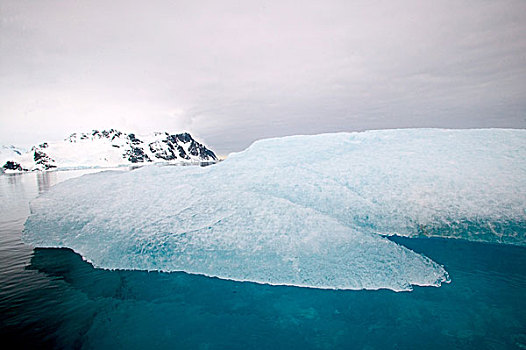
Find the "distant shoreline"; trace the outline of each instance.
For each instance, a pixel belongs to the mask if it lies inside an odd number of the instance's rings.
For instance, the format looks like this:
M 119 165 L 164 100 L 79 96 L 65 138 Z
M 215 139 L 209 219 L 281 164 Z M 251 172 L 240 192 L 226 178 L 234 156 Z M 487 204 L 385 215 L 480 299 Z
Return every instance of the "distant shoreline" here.
M 45 169 L 37 169 L 24 171 L 12 170 L 6 170 L 0 167 L 0 175 L 12 175 L 25 174 L 42 173 L 62 171 L 74 171 L 81 170 L 100 169 L 101 171 L 108 170 L 121 170 L 125 168 L 132 170 L 146 166 L 202 166 L 202 167 L 211 165 L 216 164 L 223 161 L 225 159 L 219 159 L 216 161 L 209 161 L 197 162 L 193 161 L 179 162 L 155 162 L 147 163 L 127 164 L 115 165 L 106 167 L 104 166 L 90 166 L 68 167 L 61 167 Z

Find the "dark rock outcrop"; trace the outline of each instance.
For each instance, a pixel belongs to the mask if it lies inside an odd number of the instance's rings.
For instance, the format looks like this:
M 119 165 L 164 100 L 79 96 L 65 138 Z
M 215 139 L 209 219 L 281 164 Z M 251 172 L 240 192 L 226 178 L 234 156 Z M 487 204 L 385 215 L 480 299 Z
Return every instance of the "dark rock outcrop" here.
M 54 160 L 52 159 L 45 153 L 40 149 L 36 147 L 33 147 L 32 151 L 34 152 L 34 156 L 33 157 L 36 165 L 40 167 L 41 169 L 46 170 L 54 168 L 56 168 L 56 165 L 54 165 Z M 45 148 L 49 145 L 46 142 L 44 147 L 41 145 L 38 147 Z
M 152 161 L 144 151 L 144 150 L 138 147 L 132 147 L 132 148 L 126 151 L 124 155 L 131 163 L 137 163 L 150 162 Z
M 24 169 L 19 163 L 12 161 L 8 161 L 3 165 L 3 169 L 6 170 L 25 171 L 27 171 L 27 169 Z

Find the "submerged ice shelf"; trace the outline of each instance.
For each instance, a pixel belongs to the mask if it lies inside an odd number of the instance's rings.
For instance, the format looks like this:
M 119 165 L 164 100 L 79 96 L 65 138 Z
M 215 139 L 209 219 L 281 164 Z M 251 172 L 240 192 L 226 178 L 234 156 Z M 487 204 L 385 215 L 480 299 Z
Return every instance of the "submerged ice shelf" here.
M 32 212 L 25 225 L 23 241 L 38 247 L 70 247 L 98 267 L 113 269 L 133 269 L 189 272 L 230 279 L 263 283 L 342 289 L 377 289 L 410 290 L 412 285 L 439 285 L 448 279 L 446 269 L 431 260 L 381 236 L 392 234 L 411 236 L 429 235 L 526 245 L 526 131 L 495 129 L 473 130 L 407 129 L 288 137 L 258 141 L 246 150 L 232 155 L 224 162 L 205 168 L 146 167 L 130 172 L 108 172 L 88 175 L 59 184 L 32 203 Z

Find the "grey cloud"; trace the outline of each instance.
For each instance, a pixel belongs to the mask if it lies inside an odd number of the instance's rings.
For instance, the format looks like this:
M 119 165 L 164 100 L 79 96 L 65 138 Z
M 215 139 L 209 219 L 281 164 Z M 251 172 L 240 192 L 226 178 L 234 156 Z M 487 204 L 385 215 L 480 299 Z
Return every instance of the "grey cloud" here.
M 1 0 L 0 5 L 1 29 L 0 86 L 0 141 L 8 143 L 61 136 L 70 131 L 103 127 L 113 127 L 152 131 L 156 129 L 189 130 L 221 153 L 240 150 L 258 138 L 297 134 L 399 127 L 526 127 L 526 3 L 522 1 L 322 1 L 86 1 L 53 1 Z

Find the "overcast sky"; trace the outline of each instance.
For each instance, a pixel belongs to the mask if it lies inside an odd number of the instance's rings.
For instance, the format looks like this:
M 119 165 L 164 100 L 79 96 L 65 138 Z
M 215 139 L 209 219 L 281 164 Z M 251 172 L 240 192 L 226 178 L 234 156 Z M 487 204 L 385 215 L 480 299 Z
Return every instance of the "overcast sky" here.
M 0 0 L 0 143 L 24 145 L 62 139 L 71 132 L 114 127 L 124 131 L 149 132 L 158 130 L 176 132 L 189 131 L 220 154 L 243 149 L 256 139 L 284 135 L 401 127 L 526 127 L 526 0 L 472 1 L 373 1 L 280 1 L 72 0 Z

